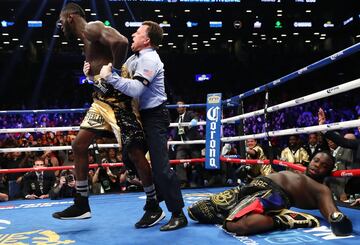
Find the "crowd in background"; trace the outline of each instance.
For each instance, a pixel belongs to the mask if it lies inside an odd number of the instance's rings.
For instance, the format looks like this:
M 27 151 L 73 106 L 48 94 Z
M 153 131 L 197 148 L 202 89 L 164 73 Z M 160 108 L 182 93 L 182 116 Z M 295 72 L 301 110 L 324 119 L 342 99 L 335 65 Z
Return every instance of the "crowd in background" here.
M 267 142 L 252 140 L 246 142 L 246 155 L 240 157 L 254 159 L 266 159 L 271 155 L 276 159 L 285 160 L 306 166 L 314 154 L 314 147 L 323 150 L 330 150 L 337 159 L 337 170 L 358 168 L 356 163 L 352 162 L 351 152 L 338 156 L 339 148 L 331 142 L 316 134 L 305 135 L 276 138 L 272 139 L 272 148 L 269 148 Z M 0 200 L 4 200 L 20 198 L 30 199 L 39 198 L 50 198 L 54 199 L 72 196 L 75 192 L 75 180 L 73 172 L 69 171 L 56 171 L 51 174 L 44 174 L 37 171 L 29 173 L 0 174 Z M 280 171 L 285 169 L 277 166 L 266 168 L 259 166 L 241 166 L 229 163 L 222 163 L 221 170 L 213 171 L 205 170 L 202 164 L 195 165 L 186 163 L 175 167 L 183 188 L 192 187 L 235 185 L 239 183 L 246 183 L 259 174 L 265 175 L 273 171 Z M 317 101 L 272 113 L 269 119 L 269 130 L 276 130 L 295 127 L 303 127 L 317 125 L 317 109 L 321 107 L 327 112 L 327 118 L 329 122 L 336 122 L 357 119 L 360 114 L 360 103 L 354 108 L 336 108 L 326 101 Z M 142 190 L 141 181 L 137 176 L 127 171 L 125 167 L 99 167 L 89 171 L 90 190 L 92 194 L 98 194 L 112 192 L 137 191 Z M 0 153 L 0 168 L 5 169 L 35 167 L 37 163 L 46 166 L 53 166 L 74 165 L 74 157 L 72 151 L 49 151 L 45 152 L 22 152 Z M 0 128 L 22 128 L 76 126 L 82 121 L 83 113 L 70 113 L 44 114 L 33 113 L 26 114 L 0 115 Z M 76 131 L 57 132 L 15 133 L 0 134 L 0 148 L 47 146 L 61 146 L 70 145 L 77 135 Z M 88 163 L 108 163 L 122 162 L 122 154 L 116 148 L 89 150 Z M 169 152 L 170 159 L 194 158 L 204 156 L 204 145 L 194 145 L 186 147 L 173 146 L 169 145 Z M 205 126 L 194 126 L 193 129 L 182 129 L 178 127 L 169 129 L 169 139 L 178 140 L 201 139 L 205 138 Z M 328 181 L 329 185 L 333 190 L 335 199 L 346 201 L 360 193 L 347 185 L 353 180 L 347 180 L 334 186 L 334 181 Z M 258 116 L 244 120 L 244 132 L 248 134 L 264 132 L 264 116 Z M 231 155 L 236 155 L 240 154 L 237 142 L 223 147 L 222 154 Z M 236 125 L 230 124 L 222 127 L 222 136 L 237 136 Z M 187 120 L 204 120 L 204 111 L 196 111 L 191 113 Z M 110 143 L 115 143 L 115 139 L 103 138 L 98 138 L 95 144 Z M 351 129 L 341 133 L 351 133 L 354 138 L 359 137 L 360 133 L 358 129 Z M 260 105 L 253 104 L 244 108 L 246 112 L 260 109 Z M 171 122 L 179 122 L 181 115 L 186 113 L 186 109 L 178 112 Z M 234 116 L 236 112 L 232 109 L 225 109 L 224 117 Z M 190 130 L 193 136 L 184 138 Z M 347 154 L 347 159 L 343 158 Z

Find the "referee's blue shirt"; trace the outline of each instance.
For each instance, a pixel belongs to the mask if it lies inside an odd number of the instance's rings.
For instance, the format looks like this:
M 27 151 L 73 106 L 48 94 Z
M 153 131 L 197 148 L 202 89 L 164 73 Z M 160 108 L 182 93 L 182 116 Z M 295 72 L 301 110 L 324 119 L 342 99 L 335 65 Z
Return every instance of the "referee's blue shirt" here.
M 125 78 L 120 76 L 115 72 L 112 73 L 111 77 L 107 79 L 108 83 L 113 85 L 114 88 L 131 97 L 139 99 L 139 104 L 140 110 L 153 108 L 162 104 L 167 100 L 167 96 L 165 92 L 164 77 L 164 66 L 157 52 L 152 48 L 147 48 L 140 51 L 139 54 L 135 54 L 128 58 L 123 67 L 128 71 L 131 78 Z

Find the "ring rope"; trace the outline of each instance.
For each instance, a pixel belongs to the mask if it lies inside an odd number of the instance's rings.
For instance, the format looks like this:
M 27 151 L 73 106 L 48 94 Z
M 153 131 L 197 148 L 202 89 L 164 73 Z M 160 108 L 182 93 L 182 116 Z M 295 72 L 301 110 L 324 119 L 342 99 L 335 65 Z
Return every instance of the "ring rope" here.
M 74 108 L 72 109 L 45 109 L 25 110 L 2 110 L 0 111 L 0 115 L 3 114 L 19 114 L 46 113 L 50 113 L 48 114 L 55 113 L 81 113 L 85 112 L 90 108 Z M 206 107 L 206 104 L 187 104 L 185 105 L 166 105 L 167 108 L 169 108 L 188 107 L 194 108 L 198 107 L 203 108 L 201 107 Z M 228 103 L 225 105 L 230 106 L 234 106 L 236 105 L 232 103 Z
M 296 106 L 309 102 L 327 97 L 344 92 L 355 89 L 360 87 L 360 78 L 331 88 L 330 88 L 299 98 L 266 108 L 268 113 L 278 111 L 278 110 Z M 59 131 L 78 131 L 80 128 L 80 126 L 73 126 L 69 127 L 54 127 L 32 128 L 20 128 L 4 129 L 0 129 L 0 133 L 7 133 L 30 132 L 36 132 Z M 227 118 L 220 121 L 223 123 L 233 123 L 238 120 L 261 115 L 265 113 L 263 108 L 255 111 L 232 117 Z M 182 126 L 186 127 L 190 126 L 190 122 L 184 122 L 180 123 L 170 123 L 169 127 L 175 127 Z M 197 123 L 197 126 L 206 125 L 206 121 L 201 121 Z
M 39 132 L 55 132 L 74 131 L 78 131 L 80 130 L 80 126 L 70 126 L 66 127 L 50 127 L 30 128 L 14 128 L 4 129 L 0 129 L 0 133 L 19 133 L 34 132 L 38 133 Z M 191 123 L 187 122 L 183 122 L 181 123 L 172 123 L 168 126 L 171 127 L 179 127 L 177 126 L 189 127 Z M 197 123 L 197 126 L 206 125 L 206 121 L 202 121 Z
M 21 114 L 40 113 L 78 113 L 82 113 L 88 110 L 88 108 L 74 108 L 72 109 L 49 109 L 31 110 L 4 110 L 0 111 L 0 115 L 3 114 Z
M 70 150 L 73 148 L 69 145 L 65 146 L 50 146 L 34 147 L 30 147 L 0 148 L 0 153 L 21 152 L 43 151 L 57 151 L 66 150 Z M 176 145 L 195 144 L 206 144 L 205 140 L 192 140 L 190 141 L 168 141 L 168 145 Z M 115 143 L 111 144 L 98 144 L 99 149 L 100 148 L 119 148 L 119 144 Z M 93 149 L 93 145 L 89 145 L 89 149 Z
M 224 101 L 226 102 L 230 102 L 234 100 L 244 99 L 245 98 L 256 94 L 277 86 L 295 78 L 313 71 L 332 63 L 338 60 L 346 57 L 359 51 L 360 51 L 360 43 L 356 43 L 358 44 L 353 45 L 334 54 L 322 59 L 307 66 L 289 74 L 273 81 L 261 86 L 254 89 L 248 91 L 237 96 L 232 97 Z
M 0 133 L 17 133 L 36 132 L 53 132 L 72 131 L 78 131 L 80 130 L 80 126 L 70 126 L 66 127 L 49 127 L 31 128 L 14 128 L 4 129 L 0 129 Z
M 275 105 L 267 108 L 267 112 L 274 112 L 283 109 L 292 107 L 306 103 L 316 100 L 328 97 L 344 92 L 355 89 L 360 87 L 360 78 L 355 80 L 330 88 L 302 97 Z M 227 118 L 220 121 L 223 123 L 232 123 L 238 120 L 260 115 L 264 114 L 264 109 L 260 109 L 255 111 L 236 116 Z
M 269 153 L 268 155 L 270 163 L 271 166 L 273 163 L 274 158 L 272 149 L 272 145 L 269 134 L 269 127 L 270 127 L 268 110 L 269 102 L 269 90 L 266 90 L 265 95 L 264 112 L 264 128 L 266 135 L 265 139 L 266 139 L 269 149 Z
M 71 109 L 46 109 L 26 110 L 2 110 L 0 111 L 0 115 L 3 114 L 18 114 L 47 113 L 51 114 L 52 113 L 81 113 L 85 112 L 90 108 L 75 108 Z M 166 105 L 166 108 L 171 109 L 175 109 L 180 107 L 193 108 L 202 108 L 206 107 L 206 103 L 203 103 L 199 104 L 192 104 L 176 105 L 178 104 L 170 105 Z M 228 103 L 223 103 L 223 106 L 232 107 L 238 106 L 237 105 L 237 103 L 233 103 L 227 102 Z
M 249 135 L 228 137 L 222 137 L 221 140 L 223 142 L 229 142 L 242 141 L 248 139 L 259 139 L 269 137 L 282 136 L 286 135 L 299 134 L 306 134 L 314 132 L 325 131 L 339 130 L 358 127 L 360 126 L 360 119 L 356 119 L 358 120 L 354 120 L 343 122 L 338 122 L 334 123 L 315 126 L 306 127 L 302 128 L 295 128 L 276 131 L 271 131 L 263 133 Z M 45 151 L 51 150 L 55 151 L 64 150 L 71 150 L 71 146 L 47 146 L 43 147 L 31 147 L 9 148 L 0 148 L 0 153 L 18 152 Z M 207 142 L 204 140 L 193 140 L 189 141 L 168 141 L 168 145 L 174 145 L 197 144 L 204 144 Z M 99 148 L 117 148 L 120 146 L 117 144 L 99 144 Z M 88 147 L 92 149 L 92 146 Z
M 267 133 L 263 133 L 248 135 L 241 136 L 223 137 L 221 138 L 222 142 L 229 142 L 240 141 L 248 139 L 256 139 L 265 138 L 269 135 L 270 137 L 290 135 L 297 134 L 307 134 L 315 132 L 329 131 L 336 130 L 341 130 L 343 129 L 359 127 L 360 125 L 360 119 L 355 119 L 357 120 L 352 120 L 344 122 L 338 122 L 327 124 L 314 126 L 295 128 L 281 130 L 275 131 L 270 131 Z
M 65 146 L 53 146 L 33 147 L 28 147 L 8 148 L 0 148 L 0 153 L 20 152 L 24 152 L 41 151 L 55 151 L 68 150 L 72 150 L 72 147 L 69 145 Z M 98 147 L 101 148 L 119 148 L 119 146 L 116 142 L 116 144 L 99 144 Z M 94 145 L 90 145 L 88 149 L 92 149 Z
M 45 171 L 52 171 L 74 169 L 76 166 L 72 165 L 70 166 L 43 167 L 37 168 L 27 168 L 5 169 L 0 169 L 0 174 L 4 174 L 24 172 Z M 245 159 L 237 159 L 224 157 L 220 157 L 220 161 L 227 162 L 238 164 L 270 164 L 270 160 Z M 332 172 L 331 176 L 336 177 L 360 176 L 360 169 L 353 169 L 351 170 L 339 170 Z M 273 160 L 273 164 L 291 168 L 299 171 L 304 172 L 306 168 L 303 166 L 289 162 L 282 161 L 278 160 Z M 205 162 L 205 158 L 196 158 L 192 159 L 178 159 L 169 161 L 171 165 L 176 165 L 184 163 L 191 163 L 195 164 Z M 103 163 L 101 164 L 90 164 L 88 168 L 94 168 L 102 166 L 105 167 L 121 167 L 125 165 L 122 163 Z
M 67 166 L 57 166 L 51 167 L 25 168 L 5 169 L 0 169 L 0 174 L 18 173 L 23 172 L 45 171 L 53 171 L 62 170 L 75 169 L 75 165 L 71 165 Z M 192 159 L 181 159 L 171 160 L 169 161 L 171 165 L 176 165 L 184 163 L 200 163 L 205 162 L 205 158 L 196 158 Z M 94 168 L 102 166 L 105 167 L 120 167 L 125 166 L 124 163 L 120 162 L 121 163 L 106 163 L 96 164 L 98 163 L 93 164 L 89 164 L 89 168 Z

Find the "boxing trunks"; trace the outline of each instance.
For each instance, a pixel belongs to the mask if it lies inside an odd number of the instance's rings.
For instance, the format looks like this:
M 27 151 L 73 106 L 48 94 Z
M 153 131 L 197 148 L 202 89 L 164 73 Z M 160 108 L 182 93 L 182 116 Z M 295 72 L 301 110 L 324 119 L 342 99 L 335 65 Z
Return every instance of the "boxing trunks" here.
M 95 91 L 93 94 L 93 102 L 80 126 L 81 129 L 95 130 L 105 135 L 113 133 L 116 139 L 123 151 L 123 160 L 128 169 L 135 170 L 133 165 L 128 158 L 127 152 L 129 148 L 134 147 L 141 148 L 145 153 L 147 150 L 145 136 L 140 122 L 137 116 L 138 112 L 136 108 L 136 102 L 130 97 L 114 89 L 109 89 L 109 91 L 104 94 L 95 87 Z
M 269 214 L 275 210 L 280 210 L 289 208 L 292 204 L 291 198 L 275 183 L 271 179 L 261 176 L 256 178 L 248 185 L 239 188 L 239 186 L 211 196 L 207 199 L 201 200 L 195 203 L 188 208 L 189 217 L 202 223 L 223 224 L 225 220 L 230 221 L 236 220 L 249 213 L 262 213 Z

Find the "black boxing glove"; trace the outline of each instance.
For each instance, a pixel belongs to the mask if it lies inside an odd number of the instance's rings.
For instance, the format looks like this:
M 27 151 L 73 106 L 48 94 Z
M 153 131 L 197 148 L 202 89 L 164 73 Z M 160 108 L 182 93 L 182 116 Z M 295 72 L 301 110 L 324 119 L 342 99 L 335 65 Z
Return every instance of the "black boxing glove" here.
M 245 165 L 241 165 L 235 172 L 236 176 L 243 182 L 246 183 L 250 183 L 252 180 L 252 178 L 250 174 L 251 168 L 251 166 Z
M 101 78 L 100 78 L 95 81 L 94 81 L 93 85 L 95 88 L 95 90 L 105 95 L 109 94 L 109 93 L 114 90 L 113 89 L 112 85 L 107 83 L 105 79 Z
M 352 231 L 353 231 L 352 224 L 352 223 L 343 213 L 339 212 L 335 212 L 330 215 L 329 220 L 331 227 L 332 232 L 337 236 L 344 236 L 351 235 Z
M 230 189 L 220 193 L 212 195 L 207 199 L 200 200 L 192 204 L 188 209 L 188 213 L 190 218 L 201 223 L 212 224 L 223 224 L 223 223 L 231 210 L 233 208 L 236 206 L 239 200 L 240 190 L 239 186 L 234 188 Z
M 217 210 L 216 209 L 215 204 L 209 200 L 200 200 L 193 204 L 187 209 L 188 211 L 189 216 L 192 220 L 197 221 L 201 223 L 208 224 L 221 224 L 225 221 L 226 217 Z

